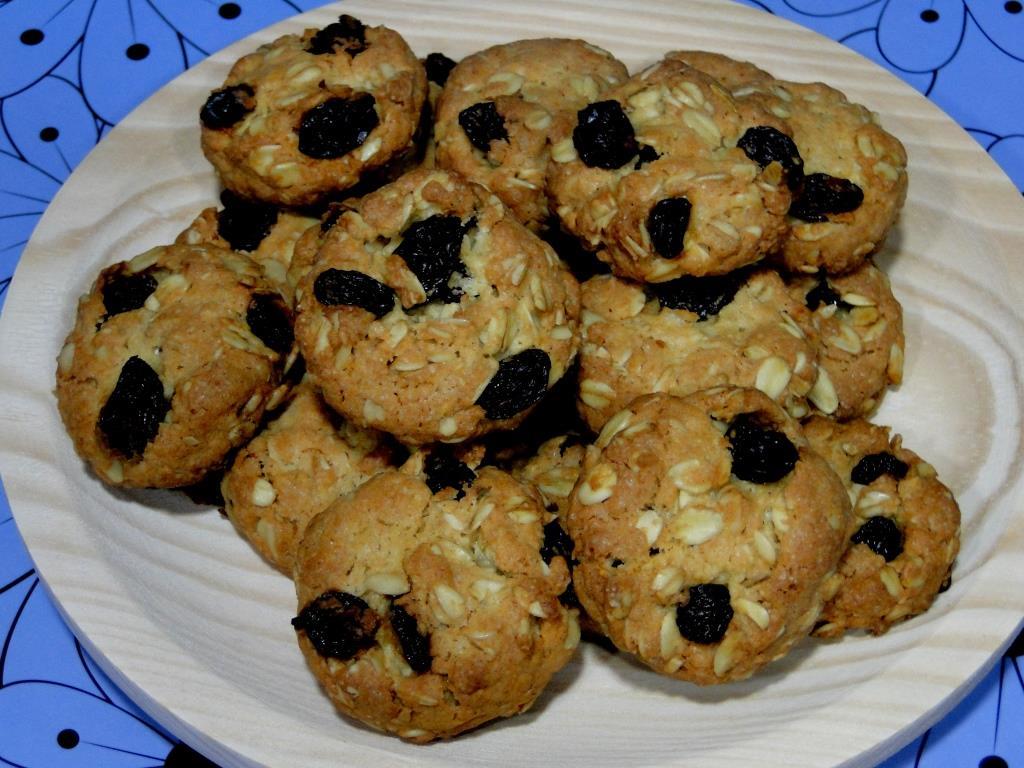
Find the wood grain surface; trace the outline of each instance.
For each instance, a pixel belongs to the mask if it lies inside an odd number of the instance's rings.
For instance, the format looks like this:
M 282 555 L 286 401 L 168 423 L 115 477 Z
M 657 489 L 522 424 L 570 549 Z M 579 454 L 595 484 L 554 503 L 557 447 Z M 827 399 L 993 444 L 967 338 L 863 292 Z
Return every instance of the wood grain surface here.
M 568 1 L 562 0 L 353 0 L 285 22 L 216 54 L 160 91 L 124 120 L 82 163 L 51 204 L 19 264 L 0 327 L 0 467 L 15 516 L 41 574 L 70 624 L 114 680 L 170 730 L 227 766 L 454 765 L 589 766 L 871 766 L 938 719 L 993 663 L 1024 615 L 1021 416 L 1024 327 L 1020 311 L 1024 281 L 1024 209 L 1018 192 L 979 146 L 939 110 L 899 80 L 845 48 L 766 14 L 717 0 Z M 526 716 L 494 724 L 450 742 L 418 748 L 372 732 L 337 716 L 302 662 L 289 621 L 295 610 L 292 584 L 268 567 L 214 510 L 198 510 L 172 492 L 111 492 L 86 471 L 60 425 L 52 392 L 57 352 L 73 320 L 76 301 L 101 267 L 171 240 L 201 208 L 216 203 L 217 181 L 199 152 L 198 110 L 209 90 L 219 85 L 233 60 L 259 43 L 332 20 L 340 8 L 369 22 L 399 29 L 420 56 L 439 49 L 456 58 L 493 43 L 527 37 L 578 36 L 609 49 L 634 71 L 671 48 L 706 48 L 749 59 L 788 80 L 824 80 L 878 112 L 885 126 L 904 141 L 910 156 L 910 196 L 901 220 L 879 260 L 905 307 L 907 338 L 905 384 L 888 395 L 875 421 L 895 426 L 909 447 L 933 463 L 958 497 L 964 514 L 963 545 L 952 585 L 930 612 L 878 638 L 851 637 L 833 644 L 807 642 L 748 682 L 704 690 L 659 677 L 624 657 L 586 646 Z

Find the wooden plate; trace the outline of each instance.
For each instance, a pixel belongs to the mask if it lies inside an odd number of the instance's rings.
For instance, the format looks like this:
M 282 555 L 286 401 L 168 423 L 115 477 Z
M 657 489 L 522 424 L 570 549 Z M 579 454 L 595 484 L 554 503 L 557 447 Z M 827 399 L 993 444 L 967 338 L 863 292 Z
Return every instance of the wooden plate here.
M 452 742 L 417 748 L 339 718 L 304 666 L 288 621 L 295 611 L 292 584 L 267 567 L 215 511 L 196 511 L 172 493 L 109 491 L 84 469 L 60 425 L 52 393 L 57 353 L 74 315 L 75 303 L 100 267 L 171 240 L 201 208 L 215 203 L 218 183 L 199 152 L 197 109 L 240 54 L 281 34 L 328 23 L 340 10 L 335 6 L 289 20 L 213 56 L 157 93 L 112 131 L 70 178 L 48 209 L 18 267 L 0 331 L 0 462 L 16 519 L 43 577 L 73 628 L 112 677 L 165 726 L 226 766 L 451 765 L 560 765 L 813 766 L 874 764 L 943 715 L 995 660 L 1024 613 L 1024 515 L 1021 511 L 1021 397 L 1024 207 L 1016 190 L 979 146 L 940 111 L 902 82 L 847 49 L 764 13 L 714 0 L 573 1 L 561 0 L 352 0 L 343 11 L 399 29 L 419 54 L 441 49 L 456 58 L 493 43 L 524 37 L 579 36 L 612 50 L 634 70 L 672 48 L 706 48 L 754 60 L 783 78 L 826 80 L 872 108 L 909 149 L 911 184 L 906 210 L 881 259 L 907 312 L 906 384 L 888 396 L 877 419 L 902 431 L 908 445 L 929 459 L 958 496 L 964 513 L 963 546 L 952 587 L 928 614 L 897 627 L 882 638 L 851 637 L 835 644 L 806 643 L 748 682 L 705 690 L 661 678 L 624 658 L 587 646 L 528 714 L 484 728 Z

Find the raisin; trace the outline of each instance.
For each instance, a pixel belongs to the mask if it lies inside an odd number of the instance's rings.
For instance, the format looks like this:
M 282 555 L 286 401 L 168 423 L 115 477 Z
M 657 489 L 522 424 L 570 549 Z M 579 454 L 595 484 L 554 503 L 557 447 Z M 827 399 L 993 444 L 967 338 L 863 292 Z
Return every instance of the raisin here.
M 360 94 L 350 98 L 331 98 L 304 112 L 297 130 L 299 151 L 313 159 L 329 159 L 341 157 L 362 145 L 380 122 L 375 107 L 375 98 L 370 94 Z
M 455 66 L 456 62 L 440 52 L 432 52 L 424 59 L 424 64 L 428 80 L 442 86 L 446 84 L 449 75 L 451 71 Z
M 315 33 L 307 46 L 306 51 L 314 55 L 331 54 L 338 48 L 353 57 L 366 50 L 367 46 L 365 38 L 365 25 L 357 19 L 349 15 L 342 15 L 337 22 L 332 23 Z
M 853 211 L 860 207 L 864 197 L 862 189 L 854 182 L 822 173 L 816 173 L 805 176 L 796 194 L 788 212 L 790 216 L 812 223 L 827 221 L 827 214 L 839 214 Z
M 124 363 L 114 388 L 100 412 L 97 426 L 111 450 L 130 458 L 143 453 L 147 445 L 154 439 L 165 416 L 170 407 L 170 402 L 165 398 L 163 384 L 158 375 L 147 363 L 137 356 L 132 356 Z
M 824 272 L 823 271 L 818 274 L 818 281 L 814 287 L 805 294 L 805 305 L 812 311 L 816 311 L 820 305 L 835 305 L 838 309 L 845 310 L 853 309 L 851 305 L 841 300 L 841 295 L 830 285 Z
M 392 603 L 390 611 L 390 621 L 392 629 L 399 642 L 403 656 L 413 671 L 419 674 L 429 671 L 432 664 L 432 660 L 429 635 L 425 635 L 420 632 L 416 619 L 412 616 L 401 606 Z
M 631 122 L 619 102 L 611 100 L 592 103 L 577 112 L 578 122 L 573 132 L 573 143 L 583 163 L 588 166 L 611 170 L 622 167 L 639 153 L 639 148 Z
M 624 561 L 618 558 L 614 558 L 611 562 L 609 567 L 618 569 L 617 568 L 621 567 L 624 563 Z
M 395 251 L 406 263 L 409 268 L 416 276 L 424 290 L 427 301 L 439 300 L 445 303 L 457 303 L 462 295 L 461 289 L 448 287 L 448 282 L 455 271 L 465 276 L 466 268 L 459 256 L 464 235 L 476 224 L 475 218 L 463 225 L 460 218 L 454 215 L 436 214 L 426 219 L 415 222 L 402 233 L 403 240 Z
M 464 487 L 472 484 L 476 477 L 476 473 L 466 464 L 457 459 L 449 446 L 438 445 L 427 457 L 424 463 L 425 482 L 430 489 L 435 494 L 445 488 L 451 488 L 456 491 L 455 500 L 462 499 L 465 495 Z
M 492 141 L 509 139 L 504 120 L 492 100 L 475 104 L 462 110 L 459 114 L 458 121 L 471 144 L 477 149 L 485 153 L 489 151 Z
M 158 285 L 157 280 L 151 275 L 144 272 L 134 274 L 124 271 L 106 274 L 101 289 L 104 307 L 108 317 L 141 308 L 147 299 L 156 289 Z
M 733 301 L 737 292 L 747 279 L 748 273 L 744 271 L 735 271 L 725 275 L 715 276 L 684 276 L 666 282 L 647 285 L 647 289 L 659 302 L 661 306 L 668 309 L 689 311 L 698 315 L 698 321 L 704 321 L 720 312 Z
M 318 275 L 314 282 L 314 295 L 323 306 L 351 305 L 360 307 L 380 318 L 392 310 L 397 297 L 390 287 L 367 275 L 357 271 L 329 268 Z
M 865 544 L 875 553 L 883 557 L 886 562 L 891 562 L 903 552 L 904 538 L 902 531 L 892 519 L 882 516 L 876 516 L 868 519 L 851 537 L 851 541 L 855 544 Z
M 487 418 L 495 420 L 508 419 L 528 408 L 542 399 L 546 391 L 551 367 L 551 360 L 547 353 L 537 348 L 530 348 L 499 362 L 498 369 L 475 403 L 484 409 Z
M 772 126 L 755 126 L 747 130 L 736 144 L 753 161 L 763 169 L 774 161 L 779 162 L 784 171 L 787 184 L 791 189 L 797 189 L 803 180 L 803 161 L 793 139 Z
M 779 481 L 793 470 L 799 458 L 798 450 L 784 433 L 760 424 L 753 413 L 738 414 L 731 422 L 725 436 L 729 443 L 732 456 L 732 473 L 741 480 L 759 484 L 765 484 Z
M 851 481 L 858 484 L 867 485 L 873 482 L 881 476 L 886 474 L 898 480 L 904 479 L 909 469 L 909 465 L 888 452 L 880 452 L 863 456 L 851 472 Z
M 278 219 L 278 210 L 273 206 L 262 202 L 246 200 L 225 189 L 221 196 L 221 201 L 224 207 L 217 215 L 217 231 L 220 237 L 227 241 L 231 248 L 238 251 L 254 251 L 267 236 Z
M 693 585 L 688 590 L 689 599 L 685 605 L 676 605 L 676 623 L 681 635 L 689 641 L 700 644 L 711 644 L 719 642 L 724 636 L 733 616 L 728 586 L 712 583 Z
M 572 556 L 575 544 L 572 539 L 562 526 L 558 520 L 552 520 L 543 527 L 543 542 L 540 552 L 542 559 L 548 565 L 554 557 L 562 557 L 570 568 L 578 562 Z
M 212 91 L 200 111 L 200 119 L 203 125 L 207 128 L 216 130 L 229 127 L 235 124 L 255 108 L 254 93 L 253 87 L 243 83 Z
M 374 644 L 376 632 L 381 622 L 379 615 L 361 598 L 341 591 L 327 591 L 306 605 L 291 622 L 296 631 L 303 630 L 318 653 L 324 657 L 347 660 Z
M 646 224 L 654 251 L 660 256 L 667 259 L 675 258 L 683 249 L 684 237 L 690 221 L 691 203 L 686 197 L 674 197 L 661 200 L 652 207 L 647 217 Z
M 252 296 L 247 310 L 246 321 L 253 334 L 272 350 L 282 355 L 290 351 L 294 341 L 294 336 L 290 314 L 279 295 L 261 292 Z
M 654 148 L 648 145 L 640 145 L 637 160 L 634 166 L 634 170 L 640 170 L 644 164 L 653 162 L 660 158 L 661 156 Z

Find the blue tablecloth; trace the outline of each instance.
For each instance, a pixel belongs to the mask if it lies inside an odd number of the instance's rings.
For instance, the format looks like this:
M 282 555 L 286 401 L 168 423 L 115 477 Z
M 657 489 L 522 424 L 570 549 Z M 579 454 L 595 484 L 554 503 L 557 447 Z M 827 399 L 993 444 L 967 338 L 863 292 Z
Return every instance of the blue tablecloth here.
M 221 3 L 210 0 L 0 0 L 0 308 L 20 253 L 49 200 L 87 152 L 138 103 L 176 75 L 214 51 L 275 21 L 322 4 L 322 0 L 243 0 Z M 0 499 L 0 763 L 31 768 L 130 768 L 203 766 L 208 763 L 153 723 L 104 676 L 65 627 L 39 583 L 4 499 Z M 1024 188 L 1024 6 L 1016 0 L 747 0 L 747 4 L 798 22 L 842 42 L 891 70 L 947 111 L 997 160 L 1020 188 Z M 939 724 L 884 763 L 882 768 L 1001 768 L 1024 765 L 1024 641 L 1020 638 L 966 699 Z M 7 726 L 12 709 L 32 711 L 31 727 L 15 730 Z

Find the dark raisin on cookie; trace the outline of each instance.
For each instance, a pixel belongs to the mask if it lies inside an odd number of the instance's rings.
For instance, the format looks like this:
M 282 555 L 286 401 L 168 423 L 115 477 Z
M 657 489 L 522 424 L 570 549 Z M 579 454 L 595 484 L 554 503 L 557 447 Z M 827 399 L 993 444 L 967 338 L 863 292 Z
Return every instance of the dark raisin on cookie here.
M 224 190 L 221 195 L 222 210 L 217 213 L 217 234 L 226 241 L 233 250 L 242 251 L 254 251 L 269 234 L 278 219 L 278 211 L 273 205 L 240 197 L 228 190 Z
M 680 633 L 685 639 L 698 644 L 712 644 L 721 641 L 733 617 L 730 592 L 727 586 L 713 583 L 705 583 L 689 587 L 687 604 L 676 605 L 676 623 Z
M 487 154 L 493 141 L 508 140 L 508 135 L 504 120 L 493 101 L 485 101 L 470 106 L 464 109 L 459 113 L 458 122 L 473 147 Z
M 105 274 L 101 288 L 104 307 L 108 317 L 135 310 L 144 306 L 146 300 L 158 287 L 157 280 L 148 272 L 132 273 L 122 270 L 109 272 Z
M 400 605 L 392 604 L 389 617 L 392 629 L 399 643 L 403 656 L 413 671 L 419 674 L 429 671 L 432 664 L 432 660 L 429 635 L 425 635 L 420 632 L 416 619 L 412 616 Z
M 562 557 L 571 569 L 578 561 L 572 557 L 575 545 L 568 533 L 558 520 L 553 520 L 543 526 L 543 541 L 540 551 L 541 557 L 546 564 L 550 564 L 553 557 Z
M 357 19 L 349 15 L 341 15 L 338 21 L 330 24 L 315 33 L 307 46 L 306 51 L 315 55 L 331 54 L 339 49 L 353 57 L 366 50 L 365 25 Z
M 652 147 L 648 145 L 640 145 L 637 159 L 633 170 L 640 170 L 644 165 L 655 161 L 662 156 Z
M 238 122 L 247 114 L 255 109 L 254 90 L 252 86 L 243 83 L 235 85 L 228 86 L 212 91 L 200 111 L 200 120 L 206 128 L 216 130 L 230 127 Z
M 886 474 L 898 480 L 904 479 L 909 469 L 909 465 L 898 458 L 890 452 L 880 452 L 863 456 L 851 472 L 851 481 L 858 484 L 867 485 Z
M 132 356 L 123 365 L 114 388 L 100 411 L 97 426 L 111 450 L 129 458 L 142 454 L 149 443 L 155 438 L 170 407 L 170 401 L 165 397 L 163 384 L 159 376 L 148 363 L 136 356 Z
M 290 351 L 294 342 L 294 335 L 290 313 L 279 295 L 270 293 L 253 294 L 247 309 L 246 321 L 253 334 L 272 350 L 282 355 Z
M 686 197 L 680 196 L 660 200 L 651 209 L 646 220 L 646 225 L 654 251 L 663 258 L 670 259 L 677 257 L 683 249 L 684 237 L 689 224 L 692 205 Z
M 424 462 L 424 469 L 425 481 L 432 493 L 437 493 L 446 488 L 451 488 L 456 491 L 455 500 L 465 497 L 465 487 L 472 484 L 476 478 L 476 474 L 470 467 L 455 456 L 451 446 L 439 445 L 430 452 Z
M 793 139 L 772 126 L 755 126 L 748 129 L 736 144 L 748 157 L 763 169 L 773 162 L 779 162 L 784 171 L 787 185 L 792 189 L 799 188 L 803 178 L 803 160 Z
M 314 281 L 314 296 L 323 306 L 336 306 L 343 305 L 356 306 L 366 310 L 379 319 L 392 310 L 397 298 L 395 293 L 390 287 L 367 275 L 357 271 L 329 268 L 320 273 Z
M 345 660 L 353 658 L 357 653 L 374 645 L 376 632 L 381 622 L 380 616 L 362 599 L 354 595 L 339 591 L 327 591 L 306 605 L 291 622 L 296 631 L 303 630 L 320 656 Z
M 379 124 L 379 118 L 375 108 L 375 99 L 371 94 L 363 93 L 349 98 L 333 97 L 306 111 L 303 115 L 297 130 L 299 151 L 309 157 L 316 159 L 331 159 L 341 157 L 362 145 L 370 134 Z
M 818 280 L 814 287 L 809 290 L 805 296 L 805 304 L 810 311 L 815 311 L 821 306 L 835 305 L 839 310 L 849 310 L 853 307 L 842 300 L 840 295 L 831 285 L 828 281 L 825 272 L 821 271 L 818 276 Z
M 462 294 L 461 290 L 449 286 L 448 282 L 454 273 L 466 274 L 466 267 L 459 256 L 464 235 L 477 224 L 474 218 L 464 224 L 456 215 L 436 214 L 426 219 L 415 222 L 402 233 L 402 241 L 395 251 L 406 263 L 409 268 L 416 276 L 424 290 L 427 301 L 441 301 L 445 303 L 458 303 Z
M 758 484 L 774 483 L 782 479 L 792 471 L 800 457 L 796 447 L 783 432 L 762 424 L 754 413 L 744 413 L 733 418 L 725 434 L 732 457 L 732 473 L 739 479 Z
M 666 282 L 647 285 L 648 292 L 655 297 L 663 308 L 689 311 L 698 315 L 698 321 L 704 321 L 718 314 L 733 301 L 737 292 L 748 278 L 748 273 L 742 270 L 738 270 L 725 275 L 715 276 L 683 276 Z
M 903 552 L 904 542 L 904 535 L 900 528 L 892 519 L 882 516 L 876 516 L 868 519 L 851 537 L 851 541 L 855 544 L 865 544 L 875 553 L 883 557 L 886 562 L 891 562 Z
M 456 66 L 456 62 L 440 52 L 432 52 L 425 57 L 424 64 L 428 80 L 437 84 L 437 85 L 444 86 L 452 69 Z
M 805 176 L 795 195 L 788 212 L 790 216 L 811 223 L 826 222 L 828 214 L 840 214 L 854 211 L 862 204 L 864 197 L 863 190 L 855 183 L 846 179 L 831 176 L 824 173 L 813 173 Z
M 577 112 L 578 123 L 573 132 L 573 143 L 583 163 L 588 166 L 610 170 L 620 168 L 639 154 L 639 148 L 633 127 L 620 102 L 611 100 L 592 103 Z
M 541 400 L 547 390 L 548 379 L 551 368 L 551 361 L 549 355 L 541 349 L 529 348 L 499 362 L 498 369 L 475 403 L 484 409 L 487 419 L 500 420 L 511 418 Z

